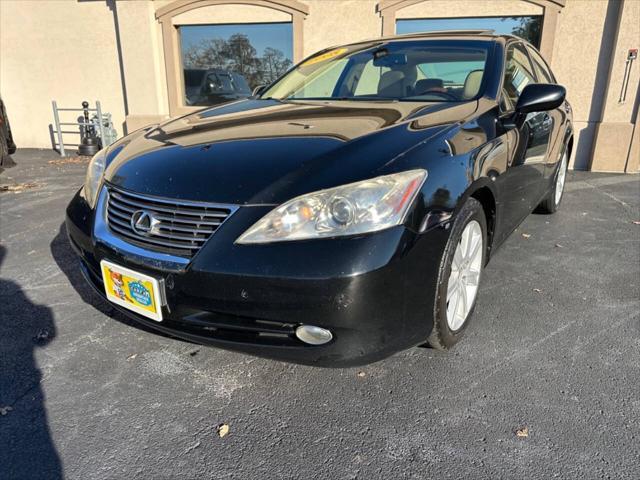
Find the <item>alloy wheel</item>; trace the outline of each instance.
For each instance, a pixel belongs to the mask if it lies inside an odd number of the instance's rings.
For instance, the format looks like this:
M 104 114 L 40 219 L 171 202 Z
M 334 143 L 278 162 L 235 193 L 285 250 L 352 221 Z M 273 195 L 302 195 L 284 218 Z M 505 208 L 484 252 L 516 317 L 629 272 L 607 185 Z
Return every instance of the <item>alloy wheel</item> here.
M 559 171 L 557 175 L 555 191 L 555 204 L 558 205 L 562 197 L 565 182 L 566 178 L 567 162 L 567 156 L 566 151 L 563 155 L 560 167 L 559 166 Z
M 457 331 L 463 326 L 473 306 L 479 285 L 484 246 L 481 226 L 476 220 L 472 220 L 465 227 L 456 248 L 453 259 L 447 289 L 447 322 L 450 330 Z

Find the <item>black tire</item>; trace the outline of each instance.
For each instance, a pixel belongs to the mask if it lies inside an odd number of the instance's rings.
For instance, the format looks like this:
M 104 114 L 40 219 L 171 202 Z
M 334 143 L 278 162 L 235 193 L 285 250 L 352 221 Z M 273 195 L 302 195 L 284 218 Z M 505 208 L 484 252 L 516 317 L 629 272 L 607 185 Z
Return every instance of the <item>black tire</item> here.
M 556 191 L 558 187 L 557 179 L 561 168 L 565 168 L 565 176 L 568 169 L 568 151 L 565 147 L 562 160 L 558 163 L 558 167 L 554 175 L 554 179 L 553 186 L 549 192 L 536 208 L 535 213 L 552 214 L 557 211 L 562 201 L 563 195 L 560 198 L 556 203 Z M 561 166 L 565 160 L 564 167 Z
M 473 220 L 477 221 L 481 227 L 483 242 L 482 258 L 479 283 L 481 282 L 483 269 L 486 262 L 487 244 L 487 224 L 484 210 L 480 202 L 473 198 L 469 198 L 455 218 L 450 236 L 440 263 L 434 311 L 434 323 L 432 331 L 428 338 L 428 343 L 433 349 L 446 350 L 454 346 L 462 337 L 474 312 L 477 296 L 462 326 L 454 331 L 450 330 L 447 320 L 447 287 L 456 248 L 461 239 L 462 233 L 467 224 Z

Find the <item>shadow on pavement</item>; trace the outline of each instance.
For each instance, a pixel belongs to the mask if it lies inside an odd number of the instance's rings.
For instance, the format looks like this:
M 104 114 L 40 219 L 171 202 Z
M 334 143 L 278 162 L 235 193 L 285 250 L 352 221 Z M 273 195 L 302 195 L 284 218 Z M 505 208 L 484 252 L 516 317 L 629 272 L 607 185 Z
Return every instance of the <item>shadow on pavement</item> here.
M 48 344 L 57 335 L 53 315 L 50 308 L 32 303 L 22 290 L 21 286 L 12 281 L 0 278 L 0 478 L 7 479 L 38 478 L 55 480 L 62 477 L 62 467 L 58 454 L 51 438 L 47 418 L 44 393 L 41 387 L 42 374 L 37 365 L 35 357 L 35 350 Z M 6 254 L 6 248 L 0 245 L 0 266 Z

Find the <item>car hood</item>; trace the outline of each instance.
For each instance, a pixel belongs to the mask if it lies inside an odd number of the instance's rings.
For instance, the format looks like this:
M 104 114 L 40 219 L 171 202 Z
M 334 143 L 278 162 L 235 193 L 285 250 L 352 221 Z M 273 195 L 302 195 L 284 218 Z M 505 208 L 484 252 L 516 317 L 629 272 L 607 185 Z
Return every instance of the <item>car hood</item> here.
M 386 173 L 402 153 L 474 113 L 477 108 L 477 101 L 460 103 L 322 101 L 244 100 L 197 112 L 127 136 L 109 148 L 105 181 L 115 186 L 140 193 L 172 198 L 231 204 L 276 204 L 300 194 Z

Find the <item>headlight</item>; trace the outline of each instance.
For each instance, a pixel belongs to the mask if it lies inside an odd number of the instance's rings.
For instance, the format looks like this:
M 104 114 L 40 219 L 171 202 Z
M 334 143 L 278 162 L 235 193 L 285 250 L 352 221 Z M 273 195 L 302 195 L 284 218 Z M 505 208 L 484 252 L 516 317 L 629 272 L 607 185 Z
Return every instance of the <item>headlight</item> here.
M 353 235 L 382 230 L 402 223 L 408 209 L 427 176 L 426 170 L 412 170 L 404 172 L 383 176 L 334 188 L 319 191 L 297 197 L 281 205 L 269 213 L 238 238 L 236 244 L 251 244 Z
M 87 170 L 84 188 L 84 195 L 91 208 L 95 207 L 98 191 L 101 183 L 105 168 L 106 160 L 106 148 L 101 150 L 92 157 Z

